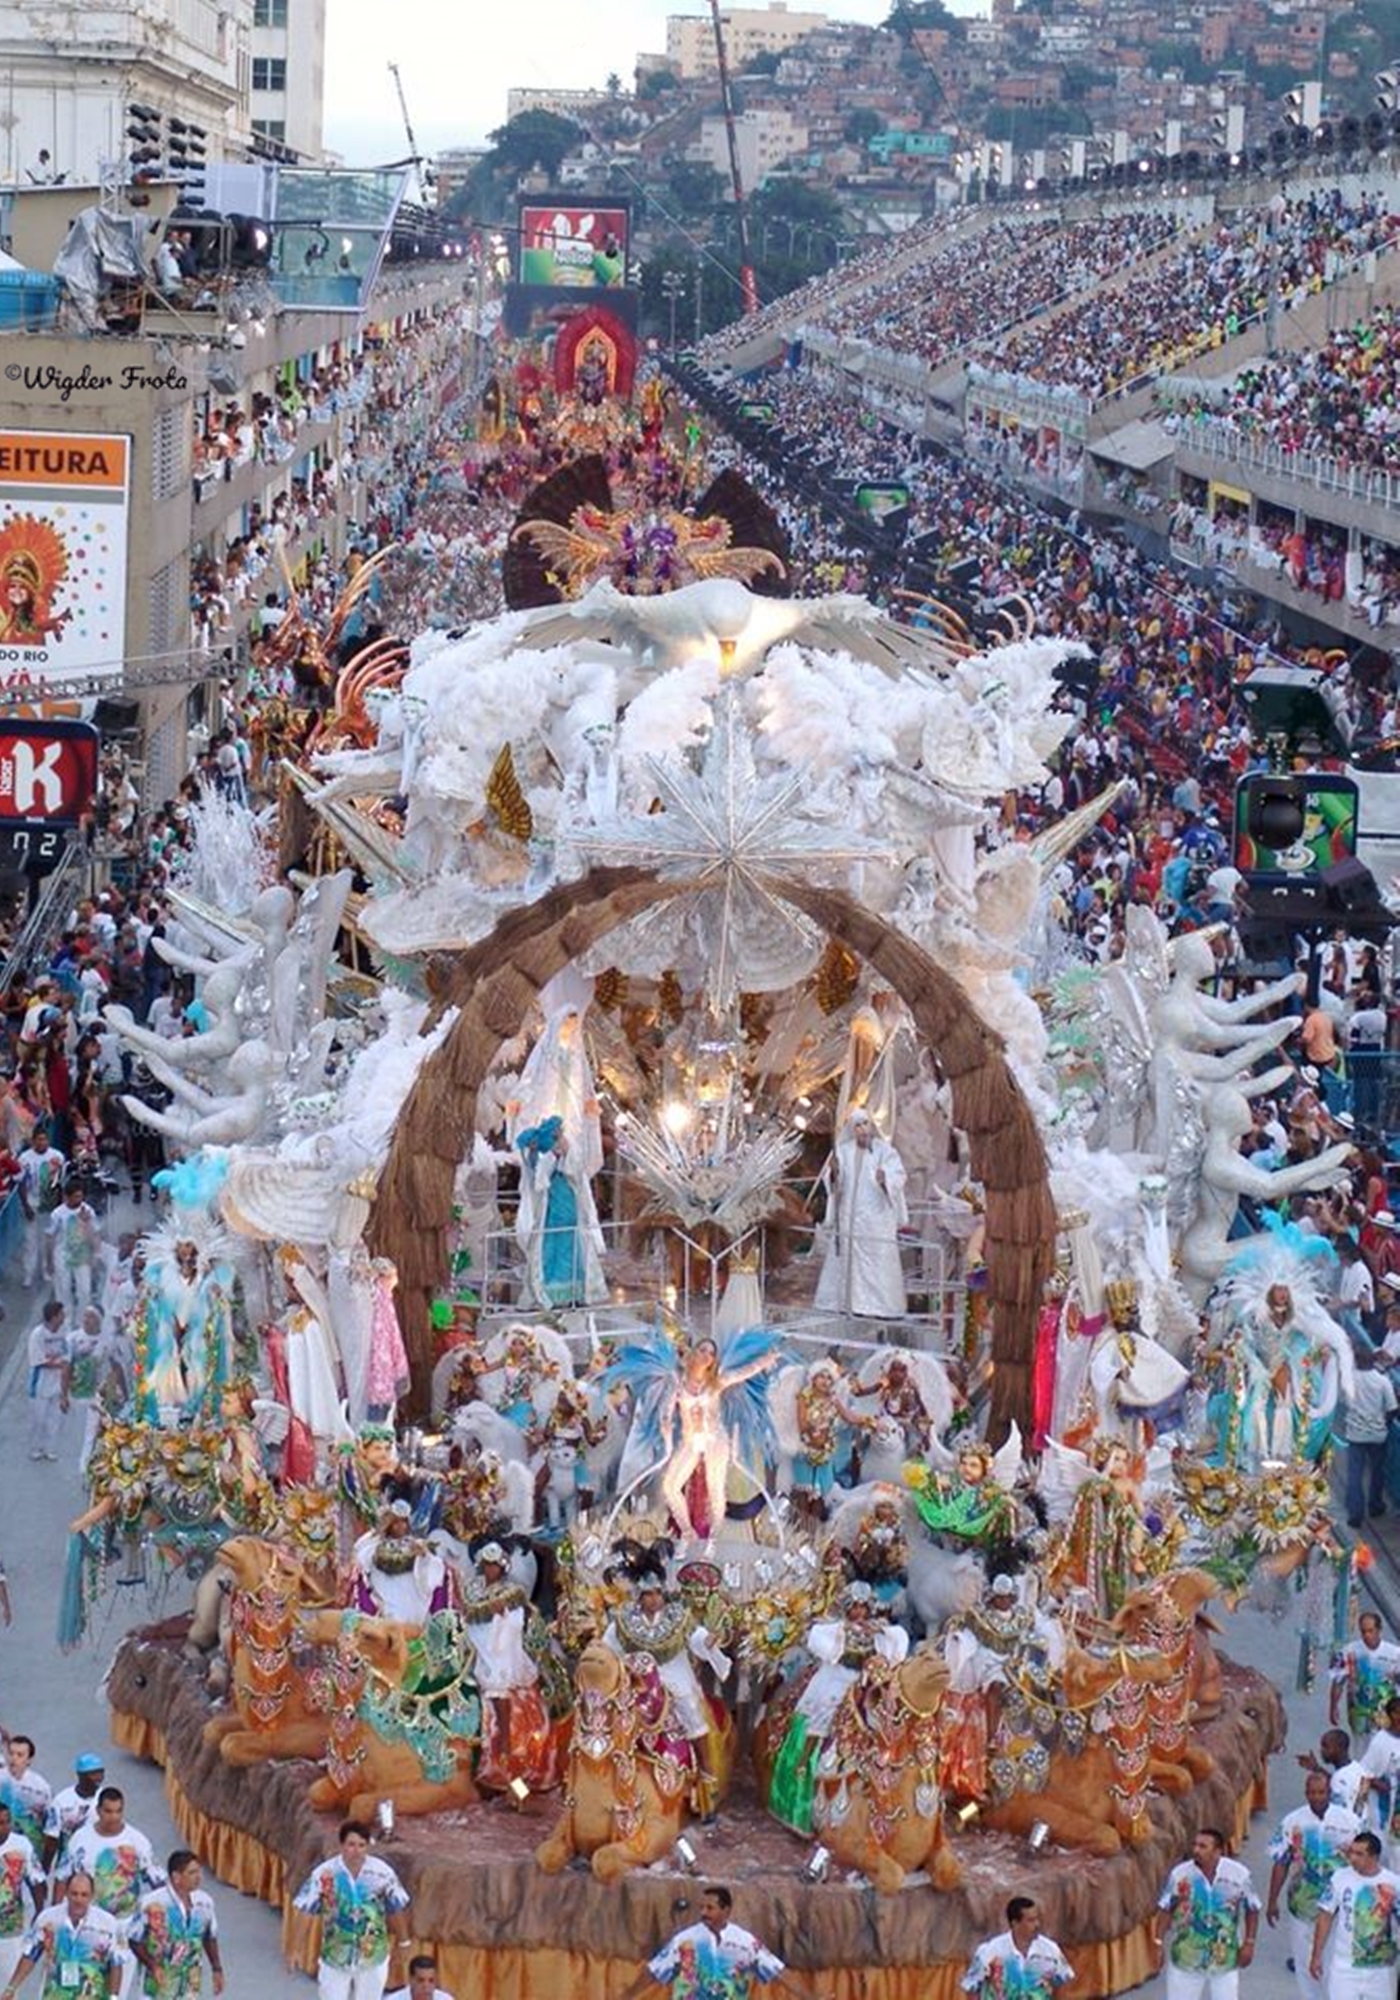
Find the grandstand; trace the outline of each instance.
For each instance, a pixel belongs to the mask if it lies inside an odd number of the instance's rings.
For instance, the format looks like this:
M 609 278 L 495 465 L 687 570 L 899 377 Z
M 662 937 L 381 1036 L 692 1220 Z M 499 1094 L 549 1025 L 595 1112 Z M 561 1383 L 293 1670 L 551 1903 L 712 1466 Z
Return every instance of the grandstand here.
M 929 440 L 1057 505 L 1133 526 L 1161 554 L 1232 579 L 1310 632 L 1368 645 L 1400 644 L 1400 185 L 1393 167 L 1363 173 L 1333 169 L 1201 193 L 1000 205 L 929 225 L 818 280 L 707 340 L 697 356 L 712 381 L 761 378 L 784 454 L 798 466 L 850 490 L 862 480 L 901 478 Z M 906 531 L 920 532 L 917 498 Z

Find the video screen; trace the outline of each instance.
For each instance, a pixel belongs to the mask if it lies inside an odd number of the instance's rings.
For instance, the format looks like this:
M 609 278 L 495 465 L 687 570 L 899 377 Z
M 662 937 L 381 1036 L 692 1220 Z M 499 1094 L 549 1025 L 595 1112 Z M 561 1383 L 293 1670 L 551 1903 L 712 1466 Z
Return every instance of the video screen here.
M 626 284 L 629 212 L 625 204 L 558 201 L 523 202 L 519 210 L 520 282 L 526 286 L 577 290 L 618 289 Z

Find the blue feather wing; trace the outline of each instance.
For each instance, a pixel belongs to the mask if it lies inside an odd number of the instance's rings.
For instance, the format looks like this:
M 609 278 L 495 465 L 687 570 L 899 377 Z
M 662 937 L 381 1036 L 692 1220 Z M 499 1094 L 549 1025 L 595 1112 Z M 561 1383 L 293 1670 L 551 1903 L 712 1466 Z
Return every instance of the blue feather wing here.
M 679 1360 L 674 1342 L 659 1330 L 649 1343 L 629 1342 L 620 1347 L 598 1379 L 605 1391 L 622 1384 L 631 1392 L 633 1408 L 627 1439 L 616 1476 L 619 1495 L 647 1471 L 659 1467 L 671 1450 L 671 1422 L 679 1374 Z
M 755 1475 L 777 1454 L 778 1446 L 769 1409 L 769 1391 L 772 1369 L 725 1390 L 721 1398 L 721 1417 L 726 1433 L 735 1439 L 738 1462 Z M 721 1374 L 730 1374 L 783 1351 L 782 1336 L 763 1326 L 739 1330 L 727 1337 L 719 1350 Z

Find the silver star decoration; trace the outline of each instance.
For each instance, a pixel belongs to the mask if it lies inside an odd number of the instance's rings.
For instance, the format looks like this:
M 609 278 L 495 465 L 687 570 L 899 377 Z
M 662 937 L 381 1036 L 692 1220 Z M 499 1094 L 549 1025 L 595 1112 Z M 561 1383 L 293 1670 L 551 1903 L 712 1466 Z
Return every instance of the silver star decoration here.
M 676 963 L 688 941 L 704 971 L 706 997 L 715 1012 L 727 1011 L 739 990 L 778 990 L 810 971 L 824 943 L 820 931 L 769 887 L 766 877 L 815 875 L 884 853 L 875 844 L 813 818 L 804 804 L 813 789 L 808 774 L 759 774 L 751 734 L 739 711 L 734 689 L 724 688 L 717 699 L 715 723 L 698 770 L 649 757 L 644 761 L 664 810 L 643 816 L 621 816 L 562 836 L 597 861 L 645 864 L 664 877 L 687 879 L 687 891 L 624 928 L 656 972 Z M 616 933 L 607 948 L 616 954 Z

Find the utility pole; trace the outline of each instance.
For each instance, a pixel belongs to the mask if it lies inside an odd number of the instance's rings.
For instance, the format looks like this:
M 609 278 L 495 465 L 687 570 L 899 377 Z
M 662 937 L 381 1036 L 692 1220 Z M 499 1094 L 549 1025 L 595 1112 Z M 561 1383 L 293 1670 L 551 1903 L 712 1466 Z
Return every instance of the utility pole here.
M 680 271 L 672 270 L 663 275 L 660 288 L 669 305 L 669 350 L 673 357 L 676 350 L 676 323 L 678 302 L 686 291 L 686 279 Z
M 750 247 L 745 197 L 738 150 L 737 131 L 719 0 L 711 0 L 711 4 L 723 114 L 725 121 L 737 226 L 741 281 L 745 313 L 758 311 L 759 300 Z

